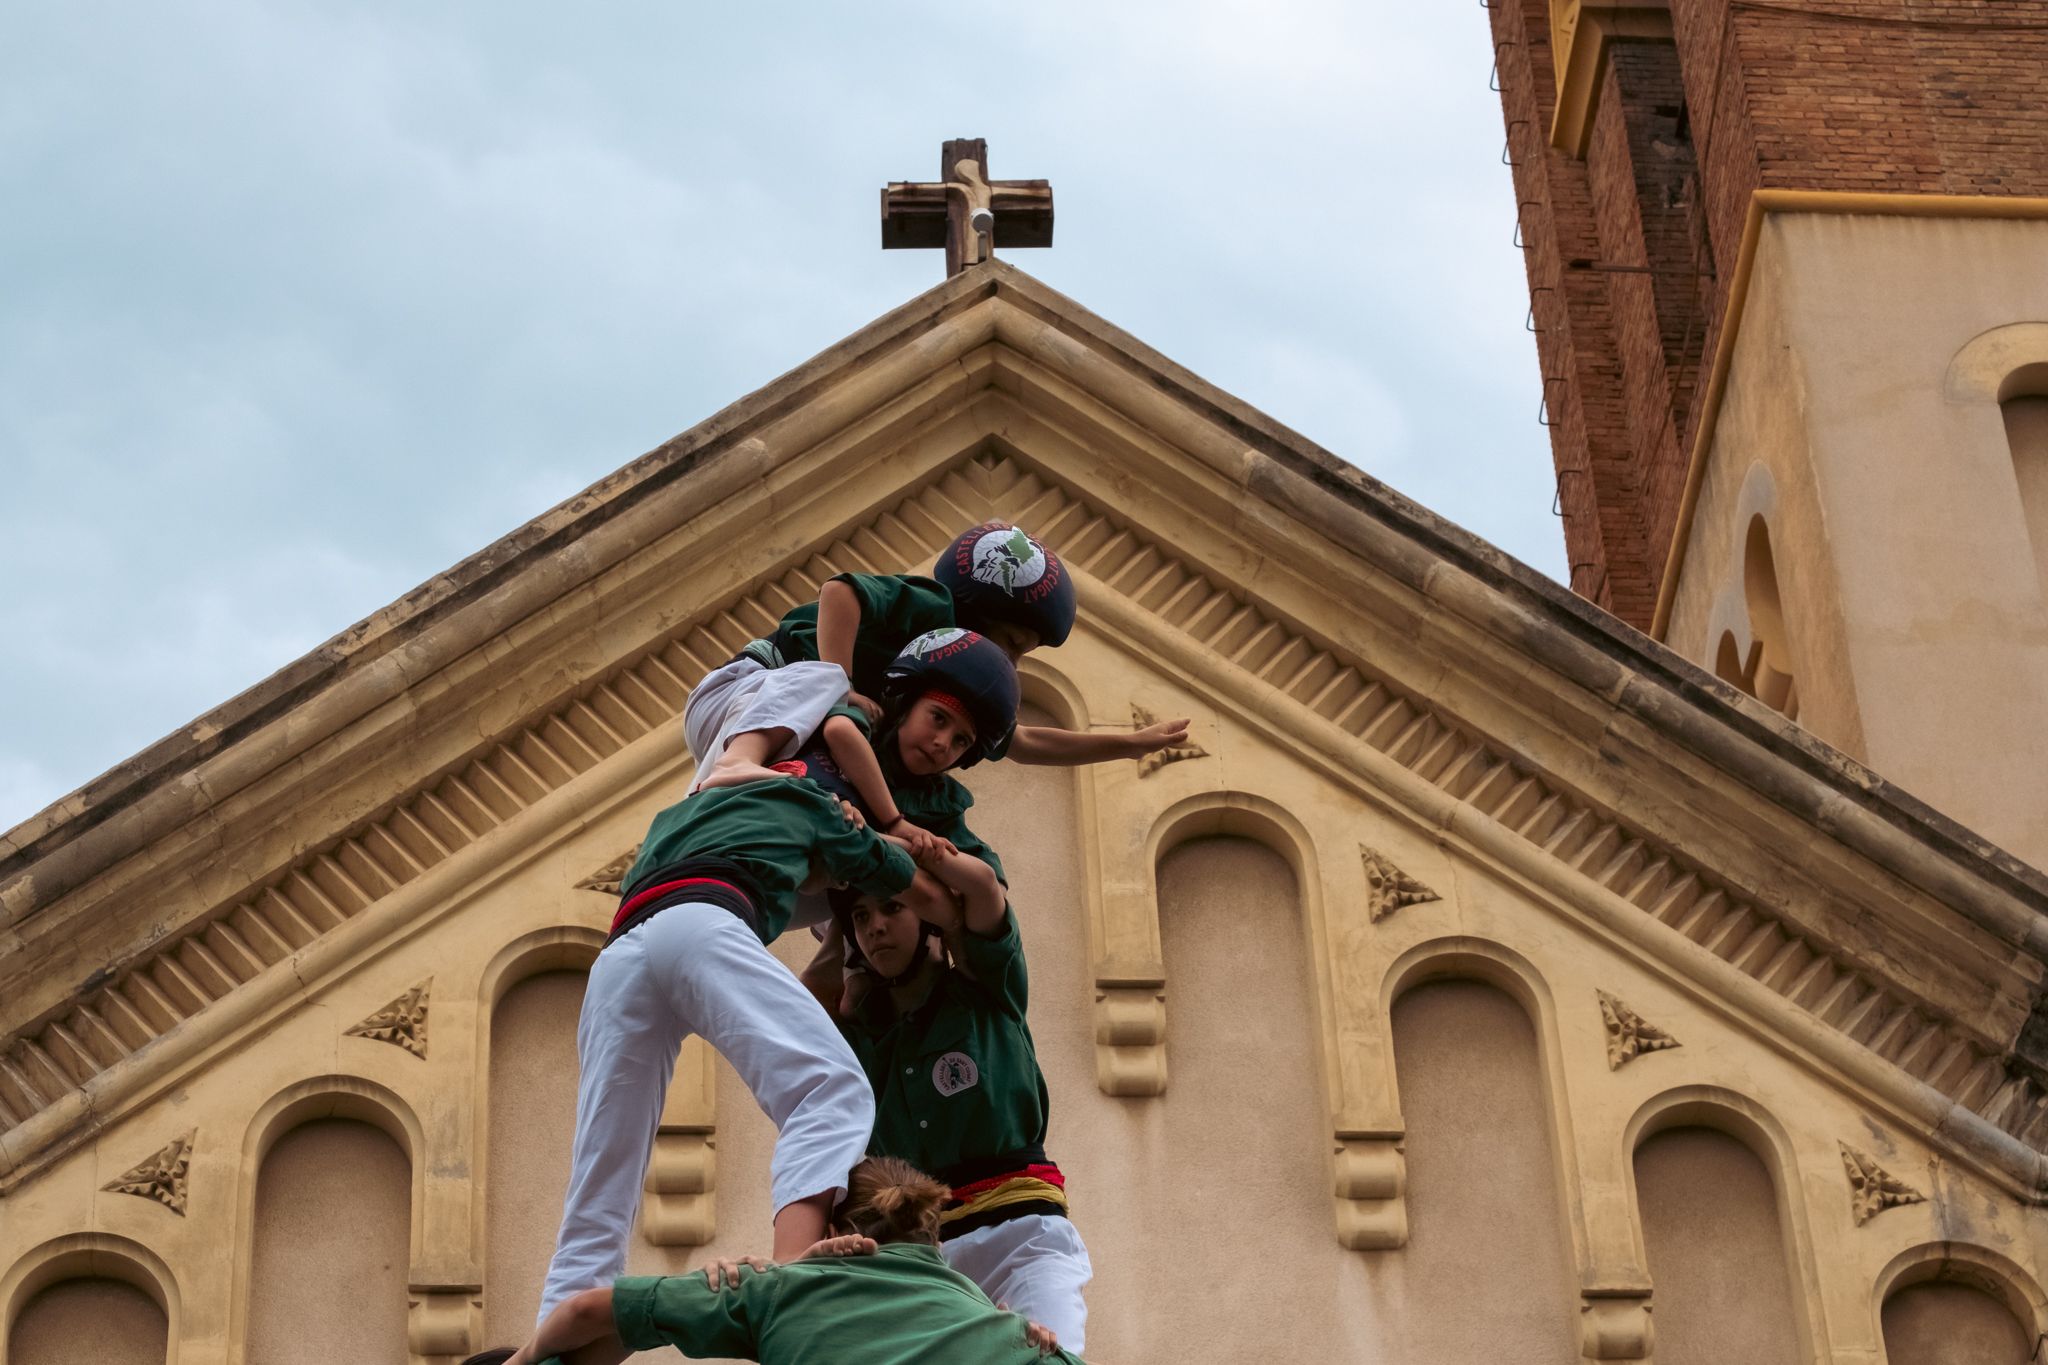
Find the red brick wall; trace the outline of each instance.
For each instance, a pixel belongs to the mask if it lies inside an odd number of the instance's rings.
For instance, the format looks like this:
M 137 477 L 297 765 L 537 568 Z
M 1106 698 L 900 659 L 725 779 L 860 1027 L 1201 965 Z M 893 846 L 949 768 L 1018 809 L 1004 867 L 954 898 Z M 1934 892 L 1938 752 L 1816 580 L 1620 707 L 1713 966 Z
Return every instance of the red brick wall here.
M 1530 283 L 1573 588 L 1639 627 L 1648 628 L 1683 489 L 1706 364 L 1713 354 L 1752 194 L 1758 188 L 2048 196 L 2048 0 L 1671 0 L 1673 42 L 1613 45 L 1583 160 L 1547 147 L 1555 100 L 1547 0 L 1492 0 L 1490 14 Z

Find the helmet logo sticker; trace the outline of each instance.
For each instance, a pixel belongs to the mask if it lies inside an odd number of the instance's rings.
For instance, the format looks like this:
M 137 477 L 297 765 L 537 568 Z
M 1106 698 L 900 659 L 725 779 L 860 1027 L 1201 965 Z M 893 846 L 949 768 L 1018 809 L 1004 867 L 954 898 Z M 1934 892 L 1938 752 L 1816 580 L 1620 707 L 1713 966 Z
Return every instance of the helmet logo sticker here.
M 974 1087 L 979 1081 L 978 1069 L 973 1059 L 963 1052 L 953 1051 L 941 1056 L 934 1065 L 932 1079 L 935 1088 L 944 1096 L 949 1097 Z
M 975 637 L 973 632 L 956 627 L 931 630 L 919 635 L 904 647 L 902 654 L 919 660 L 934 661 L 941 660 L 967 647 Z
M 971 574 L 976 581 L 998 587 L 1006 594 L 1013 595 L 1019 590 L 1036 584 L 1045 574 L 1048 563 L 1045 551 L 1020 528 L 1004 527 L 988 531 L 976 540 L 973 547 Z

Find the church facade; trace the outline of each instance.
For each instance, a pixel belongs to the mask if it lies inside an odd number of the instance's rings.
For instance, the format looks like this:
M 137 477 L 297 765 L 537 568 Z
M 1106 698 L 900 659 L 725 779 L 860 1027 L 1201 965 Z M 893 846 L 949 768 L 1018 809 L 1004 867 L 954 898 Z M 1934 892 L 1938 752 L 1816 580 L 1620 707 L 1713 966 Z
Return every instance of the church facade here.
M 968 252 L 951 279 L 553 510 L 5 836 L 0 856 L 0 1347 L 13 1362 L 451 1361 L 529 1325 L 566 1181 L 579 996 L 636 841 L 692 775 L 677 720 L 690 685 L 840 570 L 922 571 L 959 529 L 993 517 L 1024 524 L 1062 554 L 1081 591 L 1074 638 L 1022 666 L 1031 714 L 1080 730 L 1195 716 L 1186 747 L 1096 768 L 977 767 L 973 825 L 1003 853 L 1032 968 L 1032 1023 L 1053 1097 L 1051 1142 L 1093 1259 L 1091 1359 L 1974 1362 L 2031 1359 L 2048 1324 L 2047 878 L 1770 705 L 1414 505 L 1015 269 Z M 629 1268 L 658 1273 L 764 1245 L 770 1129 L 728 1068 L 691 1043 L 668 1097 Z

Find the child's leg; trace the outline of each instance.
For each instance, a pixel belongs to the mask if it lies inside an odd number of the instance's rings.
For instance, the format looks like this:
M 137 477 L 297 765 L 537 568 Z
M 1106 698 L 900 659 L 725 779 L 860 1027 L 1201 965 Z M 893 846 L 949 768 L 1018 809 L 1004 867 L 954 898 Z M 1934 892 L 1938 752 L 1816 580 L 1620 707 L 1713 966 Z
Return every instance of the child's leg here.
M 824 1235 L 826 1213 L 844 1190 L 849 1170 L 863 1157 L 874 1119 L 874 1101 L 866 1079 L 841 1035 L 815 999 L 736 917 L 714 907 L 682 906 L 661 912 L 644 927 L 655 932 L 649 960 L 675 975 L 679 1008 L 690 1025 L 731 1064 L 780 1131 L 771 1164 L 771 1206 L 776 1212 L 776 1260 L 796 1254 Z
M 740 711 L 758 684 L 759 677 L 770 670 L 754 659 L 740 658 L 712 670 L 689 692 L 683 715 L 683 725 L 686 741 L 700 770 L 708 766 L 721 750 L 720 740 L 729 719 Z
M 570 1297 L 544 1319 L 531 1340 L 507 1361 L 505 1365 L 531 1365 L 557 1356 L 574 1365 L 616 1365 L 632 1354 L 617 1334 L 612 1311 L 612 1290 L 608 1287 L 582 1291 Z
M 1084 1349 L 1087 1312 L 1082 1290 L 1092 1277 L 1092 1266 L 1086 1249 L 1069 1219 L 1049 1215 L 1026 1215 L 946 1241 L 940 1247 L 948 1263 L 979 1285 L 991 1300 L 1054 1331 L 1062 1348 L 1079 1356 Z
M 577 1113 L 571 1172 L 557 1244 L 542 1295 L 540 1318 L 577 1291 L 608 1284 L 622 1273 L 629 1236 L 640 1206 L 642 1187 L 663 1102 L 686 1031 L 671 1004 L 663 974 L 649 962 L 645 924 L 601 951 L 590 972 L 578 1030 L 579 1075 Z
M 722 722 L 699 754 L 699 788 L 777 776 L 764 765 L 789 757 L 822 723 L 827 713 L 845 696 L 849 685 L 845 672 L 835 664 L 801 660 L 776 669 L 746 674 L 725 691 Z M 700 718 L 700 731 L 708 726 L 708 716 Z

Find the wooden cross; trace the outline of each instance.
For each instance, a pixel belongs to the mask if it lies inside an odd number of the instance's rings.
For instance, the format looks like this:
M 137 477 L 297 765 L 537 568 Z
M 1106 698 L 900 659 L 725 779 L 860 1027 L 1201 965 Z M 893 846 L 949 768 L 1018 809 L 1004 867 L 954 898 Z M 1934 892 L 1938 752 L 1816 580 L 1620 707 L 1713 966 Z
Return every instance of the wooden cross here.
M 955 139 L 943 143 L 939 183 L 892 182 L 882 190 L 881 244 L 884 249 L 945 247 L 947 278 L 989 258 L 994 247 L 1050 247 L 1053 235 L 1053 203 L 1050 183 L 1044 180 L 989 181 L 987 177 L 987 147 L 984 139 Z

